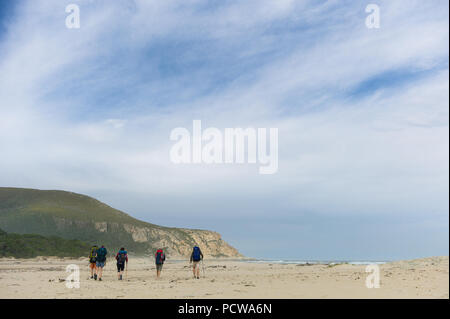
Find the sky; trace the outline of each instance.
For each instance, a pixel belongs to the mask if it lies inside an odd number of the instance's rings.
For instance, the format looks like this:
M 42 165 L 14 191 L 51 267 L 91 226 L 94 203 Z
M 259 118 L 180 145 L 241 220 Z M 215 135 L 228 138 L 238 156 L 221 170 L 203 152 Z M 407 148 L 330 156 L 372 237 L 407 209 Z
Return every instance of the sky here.
M 0 186 L 67 190 L 92 196 L 139 219 L 167 226 L 214 230 L 246 256 L 261 258 L 314 260 L 389 260 L 449 254 L 449 2 L 444 0 L 422 1 L 332 1 L 256 0 L 239 1 L 65 0 L 0 1 Z M 279 167 L 276 174 L 260 175 L 255 164 L 173 164 L 169 158 L 171 130 L 177 127 L 192 129 L 193 120 L 202 120 L 202 127 L 231 128 L 241 127 L 278 128 Z M 371 2 L 380 7 L 380 28 L 367 28 L 365 8 Z M 80 28 L 67 28 L 65 7 L 73 3 L 80 7 Z

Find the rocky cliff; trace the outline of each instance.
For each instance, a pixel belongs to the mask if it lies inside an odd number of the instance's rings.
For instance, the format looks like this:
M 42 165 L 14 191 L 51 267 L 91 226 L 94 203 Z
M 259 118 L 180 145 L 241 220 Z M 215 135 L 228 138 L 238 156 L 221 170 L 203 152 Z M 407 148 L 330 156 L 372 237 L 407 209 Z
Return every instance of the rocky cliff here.
M 74 193 L 59 191 L 45 191 L 28 189 L 8 188 L 0 188 L 0 227 L 8 232 L 23 233 L 31 233 L 48 236 L 58 236 L 68 239 L 77 239 L 92 244 L 104 245 L 112 251 L 124 246 L 130 253 L 141 254 L 152 254 L 157 248 L 163 248 L 170 257 L 187 257 L 190 253 L 193 245 L 199 245 L 206 256 L 215 257 L 241 257 L 238 251 L 225 242 L 218 233 L 212 231 L 165 227 L 138 220 L 126 214 L 90 197 Z

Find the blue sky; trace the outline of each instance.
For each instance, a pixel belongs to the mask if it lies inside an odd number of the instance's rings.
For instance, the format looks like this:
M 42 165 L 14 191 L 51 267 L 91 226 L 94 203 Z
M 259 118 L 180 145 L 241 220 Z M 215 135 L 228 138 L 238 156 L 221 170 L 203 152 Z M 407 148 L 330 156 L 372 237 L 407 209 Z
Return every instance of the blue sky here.
M 448 1 L 376 1 L 380 8 L 380 29 L 368 29 L 365 25 L 365 3 L 350 1 L 201 1 L 105 1 L 0 1 L 0 185 L 46 189 L 63 189 L 90 195 L 143 220 L 163 225 L 217 230 L 244 254 L 255 257 L 317 259 L 396 259 L 448 254 L 449 172 Z M 170 131 L 176 127 L 191 127 L 193 119 L 200 119 L 205 127 L 277 127 L 279 131 L 279 171 L 275 175 L 259 176 L 256 165 L 175 165 L 169 161 Z M 65 7 L 71 3 L 80 5 L 81 29 L 67 29 Z

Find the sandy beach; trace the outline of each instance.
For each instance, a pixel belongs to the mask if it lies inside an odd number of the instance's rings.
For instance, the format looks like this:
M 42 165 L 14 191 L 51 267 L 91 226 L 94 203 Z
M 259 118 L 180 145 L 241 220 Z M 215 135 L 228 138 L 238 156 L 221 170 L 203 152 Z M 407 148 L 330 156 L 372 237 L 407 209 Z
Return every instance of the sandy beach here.
M 204 276 L 200 279 L 194 279 L 187 262 L 168 260 L 164 266 L 161 278 L 157 280 L 155 274 L 155 266 L 149 258 L 132 258 L 129 265 L 128 278 L 122 281 L 117 280 L 115 262 L 110 262 L 106 265 L 103 282 L 89 280 L 87 259 L 61 259 L 40 257 L 33 259 L 0 259 L 0 298 L 168 298 L 172 299 L 193 298 L 449 298 L 449 257 L 434 257 L 414 260 L 394 262 L 380 265 L 380 288 L 367 289 L 366 284 L 366 265 L 339 264 L 335 265 L 308 265 L 257 263 L 222 260 L 204 260 Z M 70 274 L 65 271 L 68 264 L 77 264 L 80 268 L 80 288 L 67 289 L 65 279 Z

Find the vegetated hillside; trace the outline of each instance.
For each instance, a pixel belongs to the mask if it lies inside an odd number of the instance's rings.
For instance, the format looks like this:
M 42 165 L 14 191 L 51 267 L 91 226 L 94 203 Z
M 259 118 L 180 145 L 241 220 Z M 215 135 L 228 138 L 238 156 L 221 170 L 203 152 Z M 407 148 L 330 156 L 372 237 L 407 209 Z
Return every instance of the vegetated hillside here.
M 112 251 L 124 246 L 130 253 L 145 254 L 153 253 L 156 248 L 164 248 L 169 256 L 189 256 L 193 245 L 200 245 L 205 255 L 212 257 L 240 257 L 239 252 L 224 241 L 218 233 L 210 231 L 163 227 L 138 220 L 93 198 L 75 193 L 63 191 L 45 191 L 32 189 L 10 188 L 0 188 L 0 227 L 8 232 L 24 234 L 38 234 L 46 236 L 58 236 L 67 239 L 77 239 L 90 244 L 104 245 Z
M 75 257 L 80 257 L 87 256 L 89 253 L 90 246 L 83 242 L 76 240 L 69 240 L 54 236 L 50 237 L 46 237 L 39 235 L 28 234 L 24 235 L 18 234 L 9 234 L 0 229 L 0 257 L 31 258 L 39 256 Z

